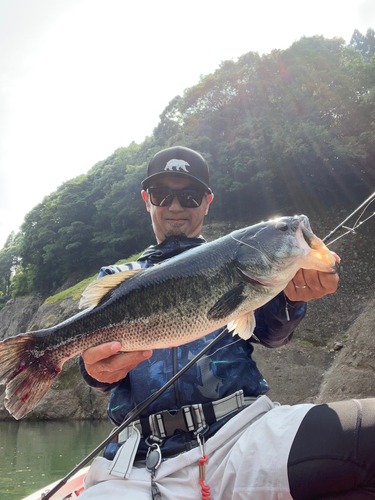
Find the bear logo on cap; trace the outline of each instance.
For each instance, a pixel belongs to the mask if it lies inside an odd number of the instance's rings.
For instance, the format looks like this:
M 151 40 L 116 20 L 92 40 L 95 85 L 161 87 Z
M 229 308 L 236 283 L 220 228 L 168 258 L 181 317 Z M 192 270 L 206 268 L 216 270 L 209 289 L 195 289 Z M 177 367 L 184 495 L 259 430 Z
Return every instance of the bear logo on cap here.
M 176 159 L 172 159 L 167 162 L 167 163 L 164 169 L 166 171 L 172 171 L 174 168 L 177 172 L 178 171 L 182 170 L 188 173 L 189 172 L 186 167 L 191 165 L 189 165 L 189 163 L 183 160 Z

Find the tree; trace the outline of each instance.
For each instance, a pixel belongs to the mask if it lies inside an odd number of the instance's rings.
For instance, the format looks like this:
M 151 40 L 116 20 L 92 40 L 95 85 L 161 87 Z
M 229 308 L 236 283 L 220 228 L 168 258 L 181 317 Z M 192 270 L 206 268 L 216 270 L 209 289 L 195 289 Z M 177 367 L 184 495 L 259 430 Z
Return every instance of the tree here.
M 20 242 L 22 238 L 22 233 L 18 233 L 17 235 L 12 231 L 8 237 L 2 250 L 0 250 L 0 290 L 5 298 L 10 298 L 11 294 L 12 276 L 15 274 L 17 267 L 21 261 L 20 256 Z
M 356 50 L 360 51 L 362 55 L 365 62 L 370 64 L 371 59 L 375 53 L 375 33 L 374 29 L 370 28 L 367 31 L 365 36 L 360 33 L 357 29 L 354 32 L 350 41 L 350 45 Z
M 341 208 L 354 199 L 362 200 L 375 185 L 375 174 L 372 162 L 375 155 L 375 63 L 368 61 L 373 50 L 374 31 L 369 29 L 365 37 L 356 31 L 351 46 L 345 46 L 343 39 L 326 39 L 320 36 L 302 38 L 286 50 L 276 50 L 262 56 L 251 51 L 235 61 L 225 61 L 211 74 L 201 77 L 198 83 L 170 101 L 161 115 L 152 135 L 140 144 L 131 143 L 128 147 L 118 149 L 106 159 L 97 163 L 89 172 L 63 184 L 26 215 L 20 251 L 22 266 L 18 271 L 14 284 L 15 293 L 22 293 L 32 285 L 36 291 L 46 294 L 60 286 L 68 279 L 84 277 L 105 265 L 139 252 L 154 241 L 148 216 L 140 196 L 141 182 L 145 177 L 148 160 L 160 149 L 178 144 L 196 149 L 204 155 L 210 166 L 211 185 L 215 194 L 215 203 L 210 206 L 209 219 L 254 222 L 275 214 L 310 213 L 336 206 Z M 9 270 L 8 260 L 4 268 Z

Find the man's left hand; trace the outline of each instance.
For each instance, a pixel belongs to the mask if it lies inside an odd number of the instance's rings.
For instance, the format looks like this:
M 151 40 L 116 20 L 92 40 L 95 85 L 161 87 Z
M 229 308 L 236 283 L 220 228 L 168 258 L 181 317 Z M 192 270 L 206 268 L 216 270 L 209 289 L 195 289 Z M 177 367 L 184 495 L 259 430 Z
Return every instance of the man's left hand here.
M 337 289 L 339 278 L 338 274 L 329 273 L 312 270 L 300 269 L 288 284 L 284 291 L 289 300 L 294 301 L 303 301 L 307 302 L 311 300 L 320 298 L 328 294 L 334 293 Z

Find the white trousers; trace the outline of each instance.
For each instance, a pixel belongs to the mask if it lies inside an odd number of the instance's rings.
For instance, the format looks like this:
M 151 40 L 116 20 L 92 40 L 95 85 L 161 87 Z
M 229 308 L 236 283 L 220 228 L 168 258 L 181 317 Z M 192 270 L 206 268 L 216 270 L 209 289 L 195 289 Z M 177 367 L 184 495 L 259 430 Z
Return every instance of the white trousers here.
M 235 416 L 205 443 L 205 453 L 208 457 L 205 467 L 206 476 L 204 484 L 210 486 L 211 500 L 292 500 L 289 489 L 287 470 L 287 463 L 291 445 L 302 420 L 313 404 L 305 404 L 290 406 L 284 406 L 271 402 L 267 396 L 262 396 L 254 403 Z M 85 480 L 85 490 L 80 496 L 80 500 L 151 500 L 151 475 L 145 468 L 133 467 L 129 479 L 122 479 L 108 474 L 108 466 L 112 463 L 101 456 L 94 460 Z M 201 452 L 199 447 L 163 461 L 156 473 L 156 481 L 163 500 L 198 500 L 202 498 L 201 487 L 199 483 L 199 467 L 198 462 L 201 457 Z

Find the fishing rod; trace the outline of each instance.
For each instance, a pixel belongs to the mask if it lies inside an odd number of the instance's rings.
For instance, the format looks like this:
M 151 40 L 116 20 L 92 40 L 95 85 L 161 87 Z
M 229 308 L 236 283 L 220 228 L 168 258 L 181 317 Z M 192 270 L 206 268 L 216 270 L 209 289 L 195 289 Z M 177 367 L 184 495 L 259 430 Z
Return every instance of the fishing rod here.
M 106 446 L 123 430 L 136 420 L 139 415 L 153 402 L 171 386 L 182 375 L 203 356 L 228 333 L 228 329 L 226 326 L 223 331 L 204 348 L 163 386 L 153 394 L 135 411 L 126 418 L 123 423 L 119 426 L 100 444 L 83 460 L 54 487 L 52 489 L 41 496 L 41 500 L 49 500 L 61 487 L 65 485 L 70 478 L 97 456 L 102 449 Z
M 364 221 L 360 222 L 359 221 L 360 218 L 369 205 L 375 200 L 375 192 L 368 198 L 342 222 L 326 236 L 321 240 L 325 243 L 338 231 L 343 228 L 348 229 L 348 233 L 344 233 L 347 234 L 350 232 L 354 233 L 355 229 L 364 222 L 375 215 L 375 212 Z M 344 224 L 363 208 L 364 206 L 365 208 L 359 218 L 354 225 L 353 228 L 345 228 Z

